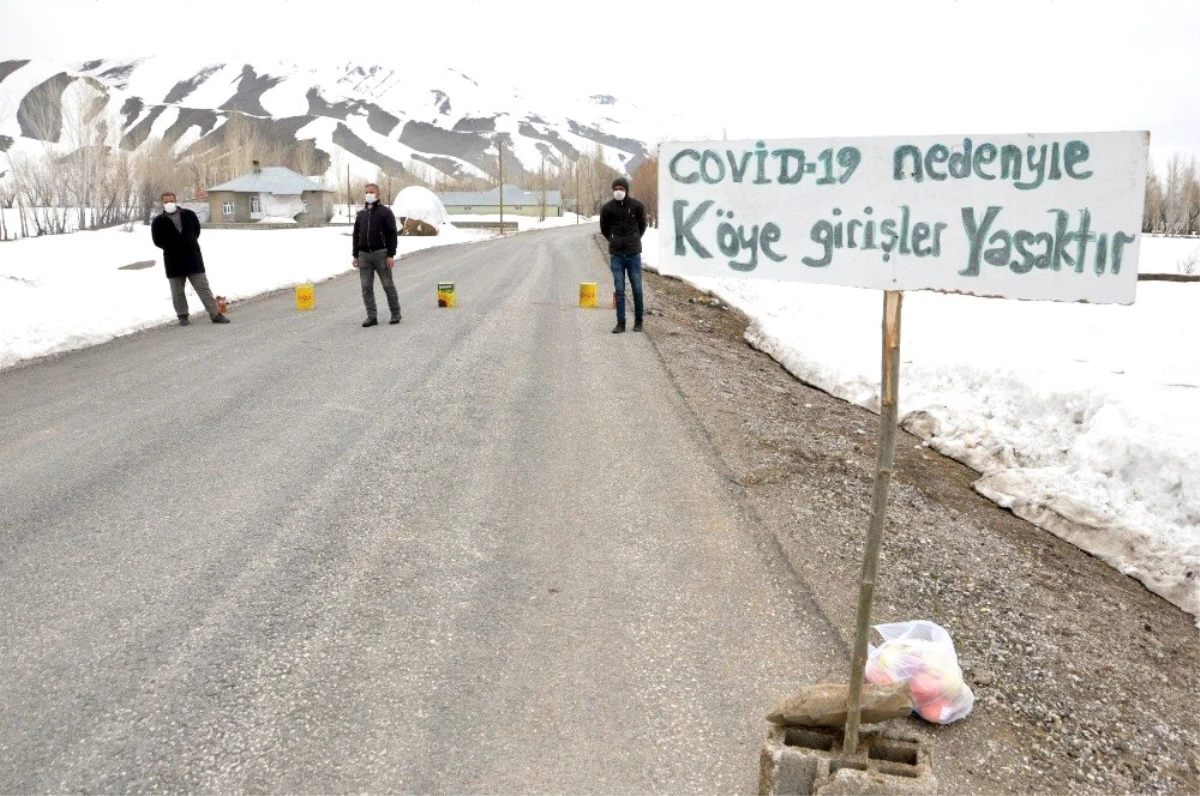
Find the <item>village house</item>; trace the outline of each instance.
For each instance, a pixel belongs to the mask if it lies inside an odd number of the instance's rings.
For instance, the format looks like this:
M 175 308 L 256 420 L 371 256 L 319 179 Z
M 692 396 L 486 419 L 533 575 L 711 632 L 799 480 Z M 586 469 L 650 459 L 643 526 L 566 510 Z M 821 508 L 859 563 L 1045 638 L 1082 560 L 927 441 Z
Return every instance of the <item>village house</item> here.
M 252 172 L 208 189 L 208 201 L 211 223 L 219 224 L 288 223 L 290 219 L 299 225 L 327 224 L 333 216 L 333 193 L 315 182 L 285 167 L 263 167 L 255 160 Z

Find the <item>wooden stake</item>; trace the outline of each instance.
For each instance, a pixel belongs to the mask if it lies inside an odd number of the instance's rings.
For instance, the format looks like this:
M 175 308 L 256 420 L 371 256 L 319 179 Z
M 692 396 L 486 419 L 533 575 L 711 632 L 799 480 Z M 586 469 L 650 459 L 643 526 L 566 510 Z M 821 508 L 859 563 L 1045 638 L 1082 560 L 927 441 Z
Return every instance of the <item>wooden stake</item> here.
M 843 751 L 849 756 L 857 752 L 862 684 L 867 657 L 868 637 L 889 488 L 893 467 L 898 415 L 899 356 L 902 291 L 885 291 L 884 298 L 880 426 L 878 438 L 877 465 L 871 514 L 864 554 L 849 691 Z

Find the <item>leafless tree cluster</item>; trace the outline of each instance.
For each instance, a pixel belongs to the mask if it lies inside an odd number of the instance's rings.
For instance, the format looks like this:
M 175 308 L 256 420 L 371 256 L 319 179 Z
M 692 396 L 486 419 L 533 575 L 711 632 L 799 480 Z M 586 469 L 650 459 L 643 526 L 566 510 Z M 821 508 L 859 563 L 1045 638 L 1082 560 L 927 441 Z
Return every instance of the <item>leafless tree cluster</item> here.
M 179 186 L 179 190 L 193 194 L 250 172 L 256 162 L 264 166 L 283 166 L 306 176 L 318 176 L 326 169 L 322 156 L 313 139 L 283 141 L 269 134 L 261 121 L 239 112 L 232 112 L 212 140 L 212 146 L 193 146 L 180 158 L 187 166 L 188 180 Z
M 561 187 L 564 205 L 567 209 L 585 216 L 597 215 L 601 206 L 611 197 L 610 189 L 612 180 L 621 175 L 604 161 L 604 146 L 597 141 L 591 151 L 582 153 L 576 161 L 567 163 L 561 172 Z
M 630 187 L 632 195 L 640 200 L 645 207 L 648 223 L 652 226 L 658 227 L 658 160 L 656 155 L 642 163 L 632 176 Z
M 42 141 L 42 152 L 10 154 L 8 172 L 0 176 L 0 201 L 16 207 L 17 229 L 8 229 L 0 218 L 0 238 L 58 233 L 125 223 L 130 229 L 135 219 L 147 224 L 164 191 L 174 192 L 182 198 L 194 196 L 210 187 L 250 171 L 255 160 L 264 165 L 283 165 L 307 176 L 321 173 L 326 161 L 312 139 L 281 142 L 268 135 L 261 122 L 233 112 L 209 147 L 195 145 L 182 155 L 161 139 L 153 136 L 133 151 L 121 147 L 121 123 L 110 111 L 105 87 L 82 78 L 71 83 L 59 96 L 47 88 L 29 96 L 21 108 L 21 121 L 29 137 Z
M 65 198 L 54 157 L 26 154 L 11 155 L 12 181 L 19 229 L 14 231 L 20 238 L 31 235 L 58 234 L 69 230 L 69 208 L 59 197 Z
M 1168 160 L 1164 174 L 1160 177 L 1151 162 L 1147 172 L 1143 225 L 1143 232 L 1176 235 L 1200 235 L 1200 176 L 1194 156 L 1185 160 L 1177 152 Z

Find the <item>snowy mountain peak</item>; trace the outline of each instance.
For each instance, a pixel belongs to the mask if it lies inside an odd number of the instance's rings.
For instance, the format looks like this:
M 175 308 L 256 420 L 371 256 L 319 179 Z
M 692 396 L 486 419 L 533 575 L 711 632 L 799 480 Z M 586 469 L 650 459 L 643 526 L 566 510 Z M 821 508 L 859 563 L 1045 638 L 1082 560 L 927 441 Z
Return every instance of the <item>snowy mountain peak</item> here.
M 333 161 L 348 162 L 353 170 L 370 177 L 380 170 L 397 176 L 416 165 L 431 178 L 496 178 L 498 145 L 504 148 L 506 178 L 542 167 L 560 167 L 601 146 L 608 165 L 628 174 L 650 155 L 647 142 L 658 139 L 659 120 L 606 94 L 553 103 L 531 99 L 513 87 L 482 83 L 455 69 L 429 64 L 350 63 L 306 66 L 285 62 L 226 62 L 156 55 L 131 59 L 90 59 L 71 65 L 40 61 L 0 61 L 0 148 L 11 151 L 40 147 L 46 139 L 63 145 L 61 126 L 63 108 L 81 83 L 93 93 L 91 111 L 113 118 L 120 149 L 135 150 L 159 138 L 181 155 L 222 146 L 230 118 L 240 116 L 258 136 L 284 146 L 311 140 L 323 170 Z

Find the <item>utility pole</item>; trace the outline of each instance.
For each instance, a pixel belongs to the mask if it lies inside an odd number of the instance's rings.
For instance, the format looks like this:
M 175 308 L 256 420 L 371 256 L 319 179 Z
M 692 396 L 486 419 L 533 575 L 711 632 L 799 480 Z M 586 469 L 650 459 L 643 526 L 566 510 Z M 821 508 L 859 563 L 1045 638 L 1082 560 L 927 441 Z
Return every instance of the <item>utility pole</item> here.
M 351 191 L 350 170 L 350 166 L 348 162 L 347 167 L 347 218 L 350 219 L 351 209 Z
M 540 221 L 544 221 L 546 217 L 546 194 L 545 171 L 545 156 L 543 153 L 541 161 L 541 176 L 540 180 L 541 190 L 541 202 Z
M 580 222 L 581 208 L 580 177 L 580 163 L 578 159 L 575 164 L 576 176 L 576 206 L 577 226 Z
M 499 136 L 497 136 L 497 143 L 499 163 L 499 197 L 500 219 L 500 235 L 504 236 L 504 210 L 503 193 L 504 189 L 503 168 L 503 155 L 502 142 Z

